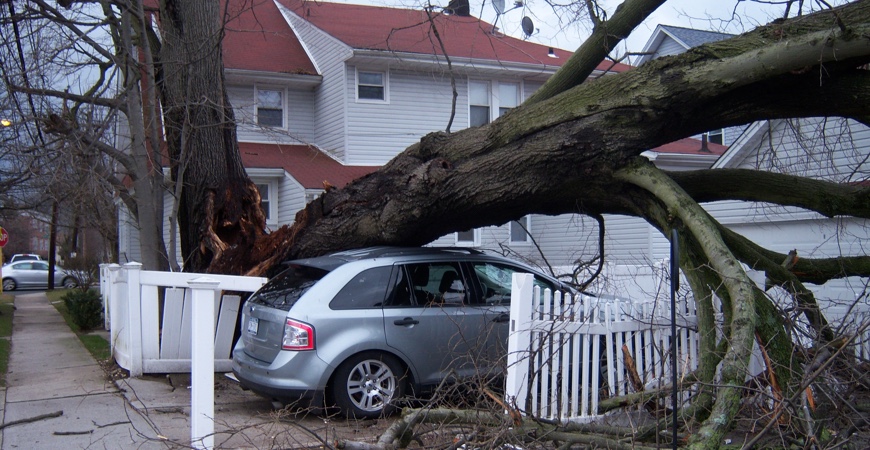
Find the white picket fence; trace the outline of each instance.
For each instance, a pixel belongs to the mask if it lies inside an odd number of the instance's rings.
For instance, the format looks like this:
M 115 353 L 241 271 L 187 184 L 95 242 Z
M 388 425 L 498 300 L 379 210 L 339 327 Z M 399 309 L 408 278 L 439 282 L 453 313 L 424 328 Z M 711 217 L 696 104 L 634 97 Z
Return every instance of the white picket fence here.
M 141 270 L 141 264 L 135 262 L 122 265 L 110 264 L 101 266 L 100 284 L 106 310 L 107 327 L 110 331 L 110 344 L 115 361 L 133 376 L 140 376 L 144 373 L 189 373 L 191 369 L 193 327 L 197 321 L 205 321 L 212 330 L 214 341 L 214 372 L 227 372 L 231 370 L 231 348 L 240 302 L 239 295 L 221 295 L 221 291 L 254 292 L 266 282 L 267 278 Z M 192 300 L 195 288 L 207 290 L 213 300 L 214 313 L 204 316 L 193 311 L 195 304 Z M 194 287 L 191 283 L 205 278 L 218 284 Z M 164 298 L 162 315 L 160 309 L 160 295 Z
M 553 420 L 589 421 L 598 416 L 598 404 L 602 394 L 612 397 L 633 392 L 623 354 L 623 345 L 635 361 L 637 371 L 646 386 L 669 385 L 671 378 L 671 330 L 670 309 L 652 302 L 604 301 L 597 298 L 581 295 L 575 298 L 534 287 L 532 274 L 515 274 L 512 288 L 511 311 L 511 330 L 508 347 L 508 371 L 505 390 L 509 403 L 530 415 Z M 692 304 L 678 304 L 677 335 L 677 349 L 678 377 L 697 368 L 698 352 L 697 317 Z
M 532 274 L 514 274 L 513 278 L 507 364 L 506 395 L 508 403 L 529 415 L 552 420 L 585 422 L 599 418 L 598 405 L 601 398 L 625 395 L 636 391 L 630 381 L 623 351 L 624 346 L 632 358 L 645 389 L 671 385 L 672 378 L 670 302 L 659 297 L 644 301 L 608 300 L 582 295 L 575 298 L 534 286 Z M 822 308 L 831 323 L 847 336 L 853 335 L 850 350 L 861 360 L 870 359 L 870 305 L 865 301 L 846 306 L 827 305 Z M 677 377 L 681 377 L 697 368 L 699 349 L 695 301 L 677 303 Z M 747 379 L 761 373 L 765 368 L 757 343 L 748 368 Z M 693 393 L 689 390 L 680 393 L 681 402 L 687 401 Z M 764 280 L 754 272 L 751 277 Z
M 129 263 L 122 266 L 111 264 L 101 266 L 100 286 L 109 330 L 112 354 L 116 362 L 134 377 L 149 373 L 172 373 L 183 372 L 191 374 L 191 445 L 195 448 L 214 448 L 214 373 L 231 371 L 231 348 L 241 298 L 237 295 L 221 295 L 221 291 L 254 292 L 266 282 L 267 278 L 188 273 L 142 271 L 140 263 Z M 162 321 L 160 310 L 160 295 L 164 295 Z

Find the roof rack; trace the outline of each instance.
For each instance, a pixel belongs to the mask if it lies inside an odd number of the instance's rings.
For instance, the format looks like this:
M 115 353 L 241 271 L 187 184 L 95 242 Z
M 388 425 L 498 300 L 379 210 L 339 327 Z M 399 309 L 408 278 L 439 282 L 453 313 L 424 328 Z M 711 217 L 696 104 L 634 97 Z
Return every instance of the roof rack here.
M 465 247 L 409 247 L 387 246 L 378 246 L 342 251 L 333 253 L 329 256 L 352 258 L 351 259 L 407 255 L 427 255 L 451 253 L 465 254 L 469 255 L 476 254 L 485 254 L 477 249 Z

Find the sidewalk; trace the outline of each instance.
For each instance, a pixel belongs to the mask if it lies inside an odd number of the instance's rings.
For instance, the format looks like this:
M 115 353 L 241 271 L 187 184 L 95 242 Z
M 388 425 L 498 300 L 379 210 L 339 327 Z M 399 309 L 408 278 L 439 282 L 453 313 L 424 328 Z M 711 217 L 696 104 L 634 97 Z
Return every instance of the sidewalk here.
M 16 295 L 10 358 L 6 392 L 0 391 L 0 423 L 4 424 L 0 434 L 1 450 L 30 449 L 137 448 L 141 449 L 190 448 L 190 405 L 189 374 L 161 375 L 111 381 L 42 293 Z M 215 374 L 215 447 L 220 448 L 300 448 L 318 446 L 320 442 L 315 435 L 331 440 L 340 435 L 360 437 L 360 424 L 326 420 L 315 415 L 300 419 L 283 418 L 279 421 L 269 401 L 242 389 L 221 374 Z

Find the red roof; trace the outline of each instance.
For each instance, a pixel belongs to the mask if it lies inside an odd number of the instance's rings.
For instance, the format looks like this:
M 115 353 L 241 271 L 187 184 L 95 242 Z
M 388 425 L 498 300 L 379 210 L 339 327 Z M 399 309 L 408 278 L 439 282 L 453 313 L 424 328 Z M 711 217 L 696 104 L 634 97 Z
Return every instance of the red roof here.
M 239 142 L 243 163 L 246 168 L 282 168 L 307 189 L 324 189 L 324 181 L 338 188 L 343 187 L 351 181 L 364 175 L 375 171 L 380 167 L 372 166 L 346 166 L 313 147 L 304 145 L 290 145 L 251 143 Z
M 290 0 L 276 0 L 320 29 L 353 48 L 360 49 L 414 53 L 425 55 L 443 54 L 440 45 L 433 35 L 426 11 L 418 9 L 403 9 L 351 4 Z M 561 66 L 573 52 L 552 47 L 555 57 L 548 56 L 550 47 L 518 39 L 493 32 L 493 26 L 474 17 L 450 15 L 432 11 L 431 15 L 440 37 L 449 56 L 508 62 Z M 620 72 L 629 69 L 628 65 L 603 62 L 598 68 Z
M 238 0 L 228 2 L 226 34 L 223 44 L 224 62 L 226 68 L 251 70 L 291 74 L 317 74 L 313 64 L 292 30 L 272 0 Z
M 714 155 L 719 156 L 723 154 L 729 147 L 719 144 L 707 142 L 707 151 L 702 151 L 702 141 L 697 139 L 689 138 L 684 138 L 677 141 L 672 142 L 653 149 L 651 150 L 658 153 L 677 154 Z

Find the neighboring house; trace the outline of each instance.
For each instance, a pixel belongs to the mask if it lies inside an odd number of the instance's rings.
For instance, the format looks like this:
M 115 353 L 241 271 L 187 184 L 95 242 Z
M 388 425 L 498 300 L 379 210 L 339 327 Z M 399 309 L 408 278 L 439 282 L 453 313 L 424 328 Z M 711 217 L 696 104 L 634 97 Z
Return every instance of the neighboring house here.
M 870 177 L 870 129 L 854 121 L 840 118 L 811 118 L 805 119 L 763 121 L 724 130 L 725 141 L 731 146 L 722 154 L 718 145 L 712 155 L 685 155 L 675 152 L 647 154 L 657 165 L 668 170 L 681 170 L 695 168 L 744 168 L 805 176 L 843 183 L 866 183 Z M 861 255 L 866 254 L 866 243 L 870 241 L 869 221 L 850 218 L 825 218 L 818 214 L 797 208 L 774 206 L 751 202 L 725 201 L 702 205 L 723 225 L 772 250 L 784 253 L 796 248 L 799 257 L 814 258 Z M 669 256 L 668 241 L 656 230 L 638 219 L 609 215 L 606 219 L 608 242 L 608 262 L 616 264 L 650 264 Z M 659 25 L 644 50 L 647 54 L 641 63 L 655 57 L 676 54 L 692 46 L 730 37 L 724 34 Z M 853 279 L 834 280 L 820 287 L 809 286 L 824 300 L 846 303 L 863 297 L 867 279 Z M 631 242 L 636 250 L 626 251 L 625 242 Z

